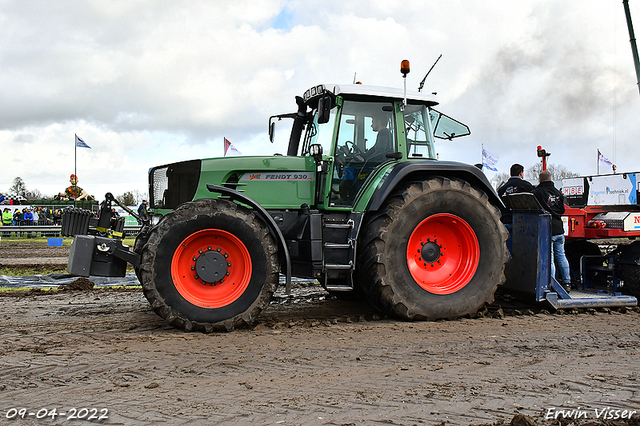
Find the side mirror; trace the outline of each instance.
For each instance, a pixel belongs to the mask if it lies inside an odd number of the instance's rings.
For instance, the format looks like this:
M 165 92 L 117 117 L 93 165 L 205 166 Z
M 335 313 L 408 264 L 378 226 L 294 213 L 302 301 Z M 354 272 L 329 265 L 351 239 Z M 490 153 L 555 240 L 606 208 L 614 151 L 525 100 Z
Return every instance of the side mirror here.
M 272 144 L 274 142 L 275 132 L 275 122 L 270 120 L 268 134 L 269 132 L 269 139 Z
M 324 124 L 329 122 L 330 116 L 330 112 L 333 106 L 332 98 L 329 94 L 325 93 L 318 99 L 318 120 L 317 120 L 319 124 Z

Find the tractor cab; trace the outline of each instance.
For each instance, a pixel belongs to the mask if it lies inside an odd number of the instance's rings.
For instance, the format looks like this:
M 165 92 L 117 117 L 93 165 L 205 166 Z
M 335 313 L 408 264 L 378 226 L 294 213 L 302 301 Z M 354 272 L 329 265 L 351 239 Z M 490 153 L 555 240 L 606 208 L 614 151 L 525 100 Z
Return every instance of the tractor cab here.
M 354 208 L 362 189 L 370 187 L 375 178 L 386 170 L 385 166 L 398 161 L 425 160 L 437 160 L 434 137 L 449 140 L 470 134 L 467 126 L 433 109 L 438 103 L 434 96 L 412 91 L 404 94 L 402 90 L 355 84 L 357 85 L 319 85 L 307 90 L 302 98 L 298 100 L 299 113 L 275 116 L 271 118 L 293 118 L 294 122 L 288 151 L 289 155 L 314 156 L 321 174 L 318 178 L 318 204 L 327 208 Z M 272 135 L 273 124 L 271 120 L 270 131 Z

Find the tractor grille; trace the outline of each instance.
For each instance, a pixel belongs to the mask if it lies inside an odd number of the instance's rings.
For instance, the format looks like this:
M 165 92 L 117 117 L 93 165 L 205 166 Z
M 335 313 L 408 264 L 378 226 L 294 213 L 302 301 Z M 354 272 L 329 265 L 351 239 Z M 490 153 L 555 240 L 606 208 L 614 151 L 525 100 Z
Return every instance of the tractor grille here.
M 155 209 L 173 209 L 185 202 L 192 201 L 195 195 L 200 176 L 201 168 L 201 160 L 193 160 L 161 166 L 151 169 L 149 173 L 150 206 Z
M 154 169 L 150 172 L 150 206 L 153 208 L 164 208 L 164 194 L 168 187 L 168 181 L 167 173 L 168 167 L 162 167 Z

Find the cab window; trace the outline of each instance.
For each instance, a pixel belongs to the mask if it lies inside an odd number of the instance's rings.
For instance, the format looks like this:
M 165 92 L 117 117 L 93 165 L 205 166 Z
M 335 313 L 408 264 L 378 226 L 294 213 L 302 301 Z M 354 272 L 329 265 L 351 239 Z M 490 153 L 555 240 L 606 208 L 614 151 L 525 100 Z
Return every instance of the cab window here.
M 406 136 L 406 140 L 407 158 L 435 159 L 436 157 L 433 141 L 428 126 L 430 123 L 427 121 L 429 116 L 426 107 L 421 105 L 406 105 L 404 112 L 404 117 Z
M 309 146 L 312 144 L 322 144 L 323 152 L 328 154 L 331 150 L 334 126 L 338 108 L 333 108 L 330 113 L 330 118 L 328 122 L 323 124 L 317 124 L 318 115 L 316 110 L 313 121 L 309 124 L 302 147 L 301 155 L 308 155 L 309 151 Z
M 368 102 L 344 101 L 338 125 L 339 125 L 334 154 L 335 159 L 333 173 L 333 181 L 330 199 L 331 205 L 338 206 L 352 206 L 356 196 L 362 185 L 371 172 L 379 165 L 390 160 L 385 154 L 396 151 L 397 142 L 395 133 L 394 110 L 391 102 Z

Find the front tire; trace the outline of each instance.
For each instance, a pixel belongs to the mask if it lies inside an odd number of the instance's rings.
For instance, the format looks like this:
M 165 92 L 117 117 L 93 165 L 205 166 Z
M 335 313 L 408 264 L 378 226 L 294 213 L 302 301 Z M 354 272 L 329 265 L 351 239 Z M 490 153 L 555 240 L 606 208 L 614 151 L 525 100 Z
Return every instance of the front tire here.
M 136 237 L 134 244 L 134 253 L 141 254 L 145 245 L 148 240 L 150 231 L 150 226 L 143 226 L 141 230 Z M 140 283 L 142 283 L 141 273 L 140 270 L 140 266 L 134 268 L 135 273 Z
M 279 265 L 276 245 L 267 227 L 249 210 L 230 201 L 217 199 L 204 199 L 183 204 L 164 218 L 156 228 L 152 229 L 142 252 L 140 274 L 144 293 L 156 313 L 173 326 L 186 330 L 214 331 L 229 330 L 252 323 L 269 302 L 278 282 Z
M 473 315 L 486 303 L 492 303 L 497 286 L 504 282 L 504 266 L 509 257 L 506 246 L 507 232 L 499 219 L 500 213 L 488 200 L 487 195 L 470 186 L 467 182 L 457 179 L 433 178 L 427 181 L 409 184 L 394 193 L 380 210 L 369 217 L 362 233 L 358 261 L 358 279 L 373 304 L 385 313 L 409 320 L 438 319 L 443 318 L 451 319 L 467 315 Z

